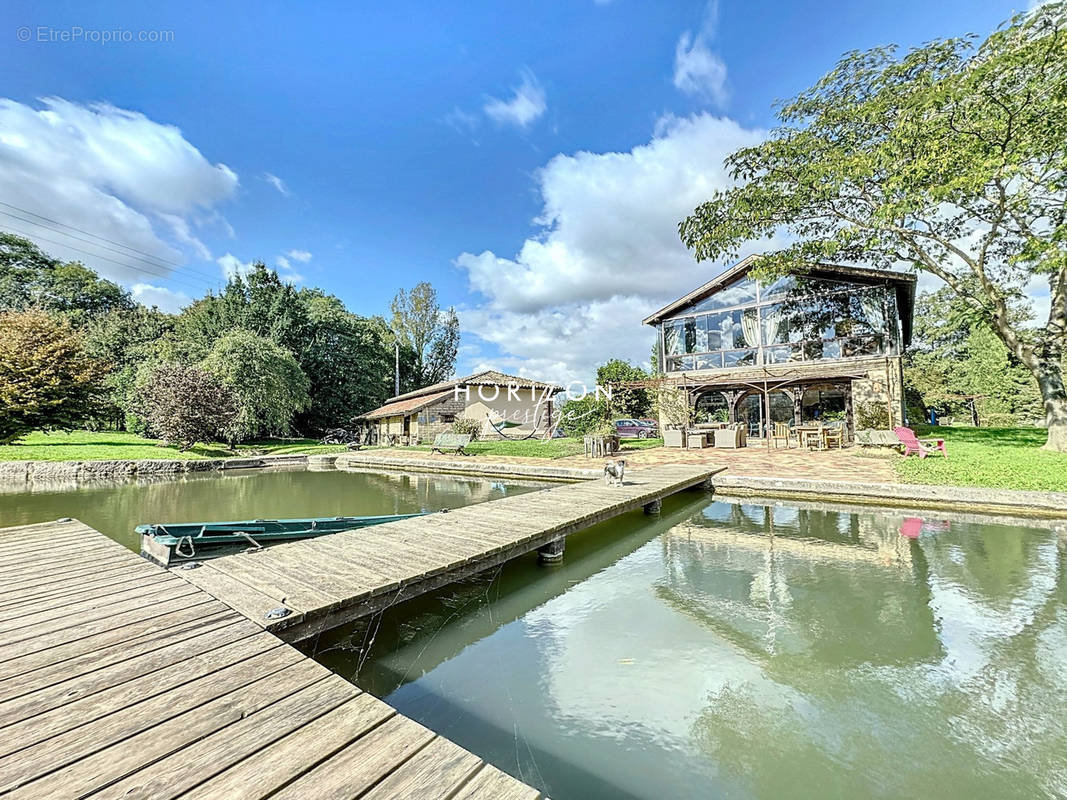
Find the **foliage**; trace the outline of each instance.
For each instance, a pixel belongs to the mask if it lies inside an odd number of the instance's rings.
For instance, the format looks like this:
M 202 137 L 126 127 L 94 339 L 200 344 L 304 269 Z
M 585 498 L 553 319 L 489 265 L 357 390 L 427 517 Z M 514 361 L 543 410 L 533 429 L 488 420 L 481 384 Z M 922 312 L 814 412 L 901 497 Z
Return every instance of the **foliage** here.
M 681 239 L 703 260 L 735 256 L 743 244 L 788 231 L 793 244 L 762 257 L 758 273 L 779 274 L 829 259 L 880 266 L 903 262 L 941 278 L 964 303 L 974 319 L 984 321 L 1035 378 L 1042 393 L 1051 449 L 1067 450 L 1067 402 L 1061 361 L 1067 334 L 1067 208 L 1062 199 L 1067 176 L 1067 103 L 1062 102 L 1067 81 L 1067 6 L 1060 0 L 1015 17 L 977 46 L 970 37 L 935 41 L 898 57 L 892 46 L 846 55 L 827 76 L 779 109 L 782 126 L 764 143 L 738 151 L 727 159 L 727 168 L 740 185 L 717 193 L 680 224 Z M 1023 299 L 1021 288 L 1035 280 L 1048 281 L 1052 298 L 1048 320 L 1043 326 L 1026 327 L 1013 318 L 1013 303 Z
M 175 446 L 127 432 L 78 430 L 70 432 L 33 432 L 20 439 L 17 445 L 0 445 L 0 461 L 20 460 L 65 461 L 166 459 L 184 459 L 221 458 L 234 455 L 234 450 L 221 443 L 199 444 L 187 451 L 181 451 Z M 345 451 L 345 445 L 323 445 L 314 440 L 300 439 L 256 440 L 235 448 L 238 456 L 246 454 L 335 453 Z
M 870 402 L 857 402 L 854 408 L 855 426 L 856 430 L 887 430 L 891 427 L 889 411 L 885 404 L 880 402 L 868 401 Z
M 594 393 L 588 393 L 582 397 L 575 399 L 569 399 L 563 403 L 559 410 L 558 419 L 559 429 L 569 437 L 583 437 L 600 430 L 613 419 L 612 410 L 607 400 L 602 396 L 598 396 Z
M 34 429 L 72 428 L 89 420 L 99 409 L 98 395 L 101 391 L 105 365 L 85 354 L 81 336 L 74 332 L 68 322 L 37 309 L 0 313 L 0 443 L 7 443 Z
M 223 435 L 233 423 L 237 412 L 235 393 L 216 376 L 200 368 L 175 364 L 159 364 L 137 390 L 138 406 L 151 431 L 169 443 L 177 443 L 182 451 L 188 450 L 198 442 L 213 442 Z
M 470 435 L 472 438 L 472 442 L 478 439 L 483 428 L 483 424 L 474 419 L 459 417 L 452 424 L 452 432 L 461 435 Z
M 410 351 L 414 358 L 414 388 L 418 388 L 447 380 L 454 370 L 459 344 L 459 323 L 458 316 L 453 308 L 441 312 L 435 289 L 428 282 L 421 282 L 409 291 L 400 289 L 393 299 L 391 305 L 392 318 L 391 327 L 402 346 Z
M 650 414 L 652 404 L 647 390 L 618 386 L 619 383 L 647 380 L 651 376 L 644 370 L 623 359 L 612 359 L 597 368 L 597 384 L 607 389 L 608 385 L 614 385 L 611 400 L 612 414 L 617 417 L 636 418 L 645 418 Z
M 13 234 L 0 232 L 0 310 L 22 310 L 33 308 L 66 314 L 73 325 L 80 326 L 97 315 L 117 310 L 131 310 L 134 306 L 130 294 L 113 282 L 100 278 L 92 271 L 77 262 L 64 263 L 41 252 L 37 246 L 27 239 Z
M 104 381 L 107 387 L 105 407 L 101 417 L 113 427 L 124 427 L 131 429 L 142 425 L 137 415 L 136 382 L 139 369 L 146 364 L 153 365 L 156 360 L 156 343 L 170 332 L 173 326 L 173 317 L 155 309 L 138 306 L 132 309 L 116 309 L 94 317 L 85 328 L 85 350 L 90 356 L 110 364 L 110 370 Z
M 915 457 L 894 459 L 894 467 L 899 480 L 907 483 L 953 485 L 1061 492 L 1067 491 L 1067 454 L 1039 450 L 1045 432 L 1036 428 L 989 428 L 930 426 L 914 426 L 918 435 L 945 438 L 949 459 L 933 456 L 922 459 Z
M 294 415 L 309 406 L 308 381 L 296 360 L 288 350 L 272 341 L 243 330 L 235 330 L 218 339 L 202 363 L 203 368 L 215 375 L 233 392 L 236 402 L 236 414 L 224 431 L 227 442 L 237 442 L 260 436 L 285 435 L 290 432 Z

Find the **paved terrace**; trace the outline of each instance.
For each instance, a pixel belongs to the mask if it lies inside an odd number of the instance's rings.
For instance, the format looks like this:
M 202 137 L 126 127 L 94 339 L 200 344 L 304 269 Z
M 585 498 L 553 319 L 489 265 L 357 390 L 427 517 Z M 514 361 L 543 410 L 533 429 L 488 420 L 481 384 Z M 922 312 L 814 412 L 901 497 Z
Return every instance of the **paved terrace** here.
M 0 529 L 0 794 L 16 798 L 272 798 L 450 798 L 454 800 L 536 800 L 539 793 L 422 726 L 308 658 L 204 592 L 76 521 Z

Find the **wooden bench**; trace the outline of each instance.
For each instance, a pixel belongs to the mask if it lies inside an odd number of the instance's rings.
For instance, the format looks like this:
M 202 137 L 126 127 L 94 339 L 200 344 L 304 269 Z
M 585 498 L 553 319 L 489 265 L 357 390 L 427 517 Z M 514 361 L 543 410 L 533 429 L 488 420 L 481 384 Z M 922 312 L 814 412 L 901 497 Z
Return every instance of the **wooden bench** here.
M 448 450 L 457 454 L 468 455 L 470 454 L 464 450 L 472 441 L 472 436 L 468 434 L 443 433 L 437 435 L 431 448 L 431 454 L 435 452 L 443 454 Z

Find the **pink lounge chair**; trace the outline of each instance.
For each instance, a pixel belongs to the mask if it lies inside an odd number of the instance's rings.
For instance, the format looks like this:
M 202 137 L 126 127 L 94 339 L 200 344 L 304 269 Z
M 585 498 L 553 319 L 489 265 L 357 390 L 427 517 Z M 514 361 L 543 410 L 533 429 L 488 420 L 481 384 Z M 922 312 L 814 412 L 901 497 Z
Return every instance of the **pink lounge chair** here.
M 935 450 L 940 450 L 943 456 L 947 459 L 947 450 L 943 439 L 935 438 L 918 439 L 914 431 L 908 427 L 899 426 L 894 428 L 894 432 L 904 447 L 904 455 L 918 454 L 920 458 L 924 458 Z

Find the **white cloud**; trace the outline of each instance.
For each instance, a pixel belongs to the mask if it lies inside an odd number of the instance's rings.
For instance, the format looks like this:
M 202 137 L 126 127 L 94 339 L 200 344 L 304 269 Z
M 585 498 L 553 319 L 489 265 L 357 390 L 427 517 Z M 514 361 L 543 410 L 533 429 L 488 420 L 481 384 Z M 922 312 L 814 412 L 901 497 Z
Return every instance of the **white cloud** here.
M 512 97 L 506 100 L 489 97 L 483 107 L 485 114 L 498 123 L 514 125 L 524 129 L 544 114 L 547 108 L 545 92 L 532 71 L 525 69 L 522 73 L 522 82 L 518 87 L 514 87 Z
M 695 34 L 687 30 L 679 39 L 675 51 L 673 82 L 676 88 L 686 93 L 710 102 L 719 107 L 725 106 L 727 98 L 727 68 L 721 58 L 712 51 L 710 43 L 714 36 L 718 5 L 713 0 L 706 8 L 703 24 Z
M 291 283 L 301 283 L 305 280 L 305 276 L 295 271 L 288 257 L 294 257 L 294 253 L 302 255 L 307 251 L 291 251 L 286 255 L 277 256 L 275 262 L 279 276 L 284 281 Z M 296 259 L 305 261 L 311 258 L 308 252 L 308 259 Z
M 208 250 L 193 232 L 195 228 L 221 223 L 217 206 L 233 196 L 238 185 L 237 175 L 224 164 L 211 164 L 174 126 L 157 123 L 141 114 L 104 103 L 84 105 L 57 98 L 44 98 L 38 108 L 0 97 L 0 201 L 11 205 L 1 207 L 0 226 L 27 236 L 57 258 L 81 261 L 104 275 L 128 284 L 145 280 L 145 271 L 165 278 L 185 256 L 185 247 L 201 258 Z
M 186 293 L 144 283 L 136 283 L 131 288 L 131 292 L 135 300 L 146 306 L 157 306 L 161 311 L 176 313 L 193 301 Z
M 659 121 L 652 140 L 625 153 L 555 155 L 536 176 L 544 207 L 536 221 L 541 230 L 527 239 L 512 259 L 490 252 L 460 254 L 455 263 L 467 272 L 470 288 L 487 298 L 485 305 L 461 313 L 464 331 L 497 345 L 512 361 L 509 366 L 532 365 L 547 378 L 590 377 L 595 364 L 619 355 L 646 364 L 653 331 L 640 325 L 643 316 L 719 273 L 723 265 L 697 264 L 678 238 L 677 223 L 715 191 L 732 183 L 722 164 L 727 154 L 762 140 L 765 132 L 743 128 L 732 120 L 701 114 L 686 118 L 667 117 Z M 775 246 L 766 242 L 754 244 L 747 253 Z
M 286 255 L 291 259 L 301 263 L 306 263 L 310 261 L 312 257 L 311 252 L 304 250 L 294 249 L 287 252 Z
M 262 176 L 262 179 L 273 186 L 279 193 L 286 197 L 290 196 L 291 192 L 285 182 L 279 177 L 266 171 Z
M 252 262 L 243 262 L 231 253 L 227 252 L 224 256 L 219 257 L 215 262 L 220 266 L 223 277 L 227 280 L 237 275 L 246 276 L 252 267 Z
M 477 114 L 464 111 L 457 106 L 444 115 L 443 121 L 459 133 L 467 135 L 472 134 L 478 126 L 479 118 Z

